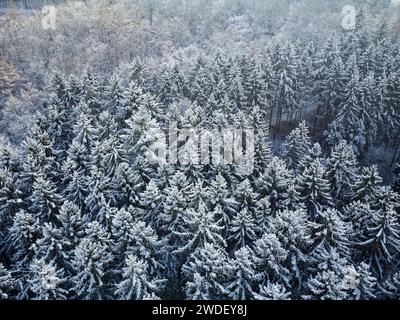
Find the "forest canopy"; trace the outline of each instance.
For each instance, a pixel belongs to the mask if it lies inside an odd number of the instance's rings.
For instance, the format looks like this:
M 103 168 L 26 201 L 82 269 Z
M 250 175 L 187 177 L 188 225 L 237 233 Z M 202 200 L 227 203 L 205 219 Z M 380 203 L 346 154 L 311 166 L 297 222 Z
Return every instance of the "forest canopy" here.
M 400 298 L 400 149 L 400 78 L 399 7 L 396 1 L 243 0 L 31 1 L 0 1 L 0 299 L 102 299 L 287 300 L 291 299 L 330 300 L 396 299 Z M 232 162 L 198 162 L 197 140 L 188 138 L 165 146 L 169 152 L 162 163 L 150 162 L 148 155 L 160 146 L 156 131 L 168 135 L 172 122 L 178 129 L 200 137 L 204 131 L 232 129 L 252 132 L 253 166 L 249 175 L 238 172 Z M 173 161 L 171 150 L 184 149 L 178 161 Z M 224 136 L 218 144 L 226 153 L 228 146 Z M 55 18 L 53 26 L 46 25 L 47 18 Z M 242 136 L 231 141 L 242 146 Z M 41 8 L 53 5 L 54 11 Z

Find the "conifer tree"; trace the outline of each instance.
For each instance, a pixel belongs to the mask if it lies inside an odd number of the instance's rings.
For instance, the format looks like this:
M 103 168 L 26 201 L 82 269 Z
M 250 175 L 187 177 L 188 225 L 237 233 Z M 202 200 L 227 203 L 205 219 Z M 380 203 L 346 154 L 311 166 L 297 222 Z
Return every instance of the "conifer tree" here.
M 74 297 L 78 299 L 91 300 L 99 300 L 108 297 L 107 283 L 105 278 L 109 265 L 112 260 L 111 254 L 105 245 L 87 237 L 84 237 L 75 250 L 73 261 L 74 271 L 75 275 L 71 279 L 73 286 Z
M 55 216 L 58 211 L 58 207 L 60 203 L 60 197 L 56 190 L 55 184 L 48 180 L 43 177 L 38 177 L 36 181 L 33 184 L 33 188 L 31 196 L 29 198 L 30 205 L 29 210 L 31 212 L 42 221 L 46 221 L 49 219 L 54 220 Z
M 272 283 L 268 282 L 266 286 L 260 286 L 260 288 L 259 293 L 254 293 L 254 298 L 257 300 L 290 300 L 290 292 L 287 291 L 284 286 L 278 283 Z
M 376 165 L 369 167 L 363 167 L 360 175 L 354 184 L 354 193 L 353 200 L 370 201 L 375 198 L 377 188 L 379 187 L 383 180 Z
M 47 263 L 42 259 L 40 260 L 34 259 L 30 267 L 30 275 L 26 289 L 32 292 L 31 295 L 33 299 L 42 300 L 63 300 L 67 299 L 68 292 L 65 288 L 67 280 L 64 273 L 63 269 L 57 269 L 53 262 Z
M 230 268 L 229 261 L 226 253 L 223 249 L 207 243 L 204 248 L 200 248 L 193 253 L 182 268 L 183 274 L 186 280 L 186 297 L 189 299 L 193 299 L 202 296 L 203 298 L 210 299 L 220 298 L 229 294 L 228 290 L 226 288 L 226 284 L 229 280 Z
M 298 169 L 301 161 L 308 153 L 311 147 L 311 141 L 310 137 L 309 130 L 305 122 L 301 122 L 297 129 L 293 130 L 286 139 L 286 154 L 288 163 L 290 168 Z
M 139 202 L 141 209 L 142 214 L 141 219 L 143 221 L 148 225 L 154 228 L 158 229 L 160 220 L 159 219 L 159 215 L 163 208 L 163 197 L 161 192 L 156 183 L 152 180 L 146 187 L 146 190 L 139 194 Z
M 252 243 L 255 241 L 260 230 L 251 214 L 246 207 L 240 211 L 236 213 L 232 220 L 230 230 L 230 240 L 232 244 L 233 244 L 235 248 L 241 248 L 247 245 L 252 247 Z
M 316 230 L 315 239 L 318 247 L 334 248 L 340 253 L 344 256 L 350 254 L 350 243 L 352 231 L 352 225 L 343 221 L 339 212 L 335 209 L 328 209 L 325 211 L 320 213 L 320 223 L 316 226 Z
M 193 75 L 193 79 L 191 83 L 190 91 L 191 91 L 192 100 L 197 102 L 199 106 L 206 106 L 208 99 L 210 90 L 210 86 L 209 79 L 207 75 L 207 71 L 202 60 L 199 59 L 196 64 L 196 67 Z
M 319 159 L 317 159 L 312 163 L 310 167 L 306 168 L 299 178 L 298 183 L 298 187 L 301 195 L 301 199 L 305 202 L 306 207 L 311 215 L 311 219 L 318 219 L 318 217 L 324 207 L 328 207 L 332 205 L 332 200 L 331 196 L 329 192 L 329 185 L 328 181 L 324 177 L 324 169 Z
M 210 200 L 211 208 L 214 212 L 215 218 L 218 221 L 222 219 L 222 223 L 224 227 L 224 235 L 228 234 L 230 222 L 232 218 L 235 211 L 237 204 L 235 200 L 229 191 L 228 184 L 224 177 L 219 173 L 215 178 L 210 184 Z
M 262 174 L 257 183 L 259 192 L 262 197 L 268 197 L 271 207 L 271 214 L 276 215 L 277 211 L 284 208 L 284 203 L 287 196 L 287 190 L 289 187 L 292 176 L 291 172 L 287 168 L 284 162 L 275 156 L 267 166 L 263 175 Z
M 14 287 L 14 280 L 11 275 L 11 273 L 2 265 L 4 264 L 0 264 L 0 300 L 5 300 L 10 298 L 10 295 L 11 291 Z
M 3 240 L 7 228 L 12 224 L 12 220 L 18 210 L 23 205 L 22 193 L 19 189 L 19 180 L 16 174 L 14 174 L 9 168 L 0 169 L 0 236 Z M 0 247 L 4 245 L 3 241 L 0 241 Z
M 348 262 L 341 256 L 335 248 L 331 247 L 318 247 L 312 254 L 311 259 L 311 268 L 313 271 L 308 280 L 306 286 L 306 291 L 308 294 L 303 296 L 304 299 L 329 300 L 346 300 L 348 296 L 347 287 L 353 286 L 356 279 L 352 278 L 352 274 L 353 266 L 349 266 Z M 347 282 L 352 282 L 347 285 Z
M 270 233 L 275 235 L 283 249 L 288 253 L 285 262 L 282 264 L 290 271 L 290 276 L 289 280 L 293 287 L 300 288 L 303 284 L 303 279 L 305 275 L 305 270 L 309 262 L 309 258 L 307 255 L 313 242 L 311 235 L 311 225 L 306 216 L 306 212 L 302 209 L 298 209 L 293 211 L 285 210 L 278 213 L 275 219 L 271 220 L 268 225 L 268 229 Z
M 136 205 L 138 201 L 138 196 L 139 192 L 145 188 L 144 184 L 136 173 L 129 164 L 124 162 L 125 163 L 120 163 L 116 169 L 115 173 L 110 182 L 109 187 L 107 191 L 107 198 L 111 200 L 112 205 L 120 208 L 124 207 L 126 210 L 131 206 Z
M 370 300 L 376 298 L 375 289 L 377 285 L 377 280 L 372 274 L 370 270 L 370 266 L 365 263 L 361 263 L 355 270 L 356 281 L 357 285 L 355 288 L 351 288 L 349 296 L 350 296 L 350 299 L 359 300 Z
M 295 49 L 292 45 L 288 45 L 281 48 L 279 53 L 280 57 L 273 67 L 276 75 L 278 85 L 276 89 L 275 101 L 278 107 L 276 118 L 276 131 L 279 133 L 284 114 L 288 114 L 292 119 L 298 106 L 298 73 L 297 54 Z
M 234 63 L 230 69 L 229 76 L 229 81 L 230 85 L 228 89 L 229 91 L 229 97 L 232 102 L 234 110 L 241 110 L 245 109 L 246 105 L 246 99 L 245 92 L 243 87 L 244 83 L 239 63 Z
M 23 210 L 21 210 L 16 213 L 12 226 L 10 227 L 7 239 L 7 244 L 13 253 L 12 260 L 14 269 L 20 271 L 26 270 L 31 260 L 33 259 L 35 252 L 34 244 L 40 236 L 40 225 L 38 219 L 31 214 Z
M 365 132 L 365 125 L 360 116 L 360 111 L 361 107 L 360 98 L 361 92 L 359 74 L 358 70 L 356 68 L 353 70 L 348 70 L 353 74 L 346 87 L 344 95 L 344 100 L 339 107 L 335 119 L 330 126 L 328 140 L 332 144 L 336 144 L 341 140 L 345 140 L 353 145 L 359 154 L 363 149 L 366 143 Z
M 345 142 L 340 142 L 333 150 L 331 155 L 328 160 L 328 164 L 326 170 L 326 176 L 331 186 L 331 193 L 335 199 L 340 200 L 345 200 L 351 198 L 353 186 L 357 177 L 357 162 L 356 157 L 353 151 L 352 147 Z
M 161 290 L 163 281 L 155 279 L 151 279 L 150 275 L 148 273 L 148 266 L 146 262 L 138 259 L 135 255 L 130 255 L 126 258 L 125 265 L 122 270 L 122 281 L 116 284 L 116 289 L 114 294 L 118 299 L 123 300 L 141 300 L 148 296 Z
M 276 235 L 265 232 L 260 239 L 256 241 L 253 247 L 255 264 L 257 273 L 257 277 L 262 279 L 263 283 L 271 281 L 280 281 L 289 287 L 290 279 L 290 271 L 284 266 L 289 253 L 283 246 Z
M 390 299 L 398 299 L 400 295 L 399 290 L 400 292 L 400 272 L 397 272 L 383 283 L 383 291 L 382 295 L 386 298 L 387 297 Z
M 253 295 L 253 285 L 255 278 L 255 274 L 253 256 L 253 252 L 247 247 L 242 247 L 242 248 L 234 252 L 234 258 L 232 261 L 232 274 L 231 283 L 227 287 L 230 292 L 229 297 L 234 300 L 245 300 L 250 299 Z
M 218 247 L 226 247 L 225 241 L 221 235 L 222 231 L 221 222 L 216 220 L 213 212 L 206 207 L 205 203 L 201 201 L 196 209 L 189 209 L 185 215 L 184 223 L 185 225 L 182 231 L 177 234 L 186 242 L 182 248 L 178 248 L 175 252 L 178 253 L 191 253 L 200 247 L 204 247 L 206 243 L 212 244 Z
M 382 277 L 386 267 L 392 263 L 394 258 L 400 251 L 400 226 L 396 212 L 393 208 L 390 207 L 383 210 L 373 211 L 365 230 L 361 238 L 358 243 L 358 245 L 362 250 L 370 263 L 377 271 L 379 276 Z

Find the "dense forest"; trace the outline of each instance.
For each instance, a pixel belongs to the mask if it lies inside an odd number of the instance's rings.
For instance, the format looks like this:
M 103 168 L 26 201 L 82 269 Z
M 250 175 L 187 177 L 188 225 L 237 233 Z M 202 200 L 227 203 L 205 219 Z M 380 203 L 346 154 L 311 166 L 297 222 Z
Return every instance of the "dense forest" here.
M 400 50 L 397 7 L 389 7 L 390 1 L 369 1 L 356 12 L 357 27 L 346 31 L 341 24 L 341 6 L 327 1 L 202 1 L 194 2 L 169 1 L 91 1 L 60 4 L 57 29 L 40 31 L 40 13 L 35 6 L 6 10 L 0 16 L 0 143 L 0 299 L 99 299 L 290 300 L 335 300 L 400 299 Z M 154 132 L 167 132 L 173 122 L 181 133 L 187 128 L 201 136 L 202 130 L 254 130 L 254 160 L 251 174 L 239 174 L 234 164 L 210 161 L 199 163 L 200 153 L 186 159 L 194 143 L 187 137 L 176 144 L 186 161 L 173 162 L 170 152 L 162 163 L 151 162 L 148 158 L 159 138 Z M 321 20 L 310 19 L 318 14 Z

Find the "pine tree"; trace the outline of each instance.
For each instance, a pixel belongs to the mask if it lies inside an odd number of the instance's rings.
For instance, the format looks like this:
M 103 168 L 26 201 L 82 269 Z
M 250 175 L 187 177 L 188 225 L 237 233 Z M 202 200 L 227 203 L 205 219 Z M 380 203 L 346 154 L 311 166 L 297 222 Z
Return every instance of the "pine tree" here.
M 158 292 L 162 287 L 163 281 L 155 279 L 151 279 L 150 275 L 148 273 L 148 266 L 146 262 L 138 259 L 135 255 L 130 255 L 126 258 L 125 265 L 122 270 L 122 281 L 116 284 L 116 289 L 114 294 L 118 299 L 123 300 L 141 300 L 151 294 Z
M 152 116 L 150 112 L 142 106 L 126 121 L 127 127 L 124 131 L 123 138 L 126 143 L 128 154 L 128 156 L 132 156 L 135 158 L 140 154 L 144 155 L 150 145 L 156 141 L 158 137 L 157 133 L 160 131 L 160 127 L 157 121 Z
M 57 216 L 57 223 L 60 233 L 60 237 L 63 242 L 63 249 L 62 254 L 65 259 L 65 264 L 63 266 L 67 273 L 72 271 L 73 267 L 72 263 L 74 252 L 74 250 L 79 243 L 81 238 L 83 238 L 84 234 L 84 227 L 87 221 L 86 217 L 82 217 L 81 212 L 79 207 L 73 203 L 66 200 L 61 207 Z
M 215 178 L 210 184 L 210 201 L 211 207 L 214 212 L 215 218 L 218 221 L 222 219 L 223 224 L 224 228 L 224 235 L 226 236 L 229 230 L 229 226 L 237 205 L 234 199 L 229 190 L 227 182 L 223 176 L 219 173 Z
M 377 188 L 379 187 L 382 182 L 382 178 L 376 165 L 370 167 L 366 167 L 362 168 L 361 174 L 355 182 L 354 187 L 354 193 L 353 200 L 359 201 L 360 200 L 368 202 L 375 198 Z
M 267 166 L 263 175 L 261 175 L 257 184 L 261 197 L 268 197 L 271 207 L 271 213 L 273 216 L 276 215 L 277 211 L 284 208 L 284 203 L 287 196 L 287 190 L 291 184 L 292 176 L 291 172 L 287 168 L 284 162 L 275 156 Z
M 36 181 L 33 185 L 32 195 L 29 197 L 29 201 L 31 204 L 29 208 L 30 212 L 31 212 L 42 221 L 53 220 L 58 211 L 58 207 L 60 203 L 60 197 L 57 192 L 55 184 L 48 180 L 43 177 L 38 177 Z
M 232 265 L 232 274 L 231 283 L 226 287 L 230 292 L 228 297 L 234 300 L 243 300 L 250 299 L 253 295 L 253 285 L 255 278 L 255 274 L 253 257 L 253 252 L 247 247 L 242 247 L 242 248 L 234 252 L 234 259 L 231 261 Z
M 88 194 L 85 200 L 85 207 L 87 208 L 87 212 L 92 219 L 97 219 L 100 211 L 106 202 L 106 196 L 111 188 L 110 185 L 110 178 L 105 175 L 99 168 L 94 166 L 91 171 L 91 175 L 88 180 L 89 190 Z
M 133 243 L 132 238 L 132 231 L 134 228 L 134 220 L 132 212 L 122 208 L 116 212 L 112 219 L 111 237 L 112 243 L 112 251 L 115 258 L 114 264 L 116 265 L 116 269 L 120 270 L 124 262 L 125 256 L 128 250 L 128 246 Z
M 263 282 L 274 281 L 278 281 L 283 283 L 288 286 L 290 282 L 290 271 L 284 266 L 289 253 L 282 245 L 276 235 L 265 232 L 260 239 L 255 242 L 253 247 L 255 264 L 257 272 L 258 272 L 257 277 L 262 279 Z
M 49 137 L 40 127 L 35 127 L 33 130 L 32 137 L 28 137 L 23 144 L 23 157 L 21 177 L 23 182 L 21 188 L 23 192 L 29 194 L 32 190 L 33 184 L 37 181 L 39 177 L 46 179 L 57 178 L 57 166 L 55 162 L 55 154 Z
M 10 272 L 0 263 L 0 300 L 5 300 L 11 298 L 10 294 L 12 290 L 14 287 L 14 280 L 12 277 Z
M 197 180 L 199 181 L 193 184 L 186 194 L 186 198 L 188 203 L 189 208 L 198 209 L 201 203 L 202 204 L 208 208 L 210 204 L 211 200 L 210 199 L 210 191 L 208 187 L 206 187 L 202 180 Z
M 142 214 L 141 219 L 143 221 L 148 225 L 153 228 L 159 229 L 159 215 L 163 208 L 163 198 L 161 192 L 156 184 L 153 180 L 146 186 L 146 190 L 139 194 L 139 202 Z
M 395 182 L 394 186 L 396 191 L 399 193 L 400 193 L 400 161 L 398 164 L 397 162 L 396 168 L 394 172 L 395 176 L 394 182 Z
M 244 88 L 243 89 L 244 82 L 241 71 L 240 66 L 238 63 L 234 63 L 232 67 L 230 68 L 229 81 L 230 85 L 228 89 L 229 91 L 229 97 L 230 99 L 233 103 L 233 109 L 236 110 L 244 110 L 246 105 L 246 100 Z
M 161 100 L 165 106 L 169 106 L 175 101 L 179 100 L 183 95 L 186 89 L 186 84 L 182 73 L 176 64 L 172 69 L 167 68 L 169 67 L 164 67 L 159 77 L 158 82 L 159 95 Z
M 67 158 L 62 165 L 61 169 L 61 173 L 63 174 L 62 180 L 63 184 L 68 184 L 72 179 L 71 177 L 75 174 L 79 174 L 79 178 L 85 177 L 89 175 L 91 166 L 90 152 L 78 141 L 74 140 L 68 150 L 67 154 Z
M 328 207 L 332 205 L 332 200 L 331 196 L 329 192 L 329 185 L 328 181 L 324 177 L 324 173 L 325 171 L 319 159 L 317 159 L 302 173 L 298 180 L 298 186 L 301 198 L 305 203 L 310 215 L 313 220 L 317 219 L 324 207 Z
M 304 295 L 303 298 L 309 300 L 313 299 L 318 300 L 344 300 L 347 298 L 347 294 L 343 287 L 341 277 L 330 270 L 322 271 L 318 273 L 314 276 L 309 279 L 307 283 L 307 287 L 310 292 L 310 295 Z
M 398 220 L 396 211 L 390 207 L 384 210 L 373 211 L 365 230 L 358 243 L 358 246 L 362 249 L 364 257 L 368 257 L 369 262 L 377 271 L 380 277 L 382 277 L 388 266 L 392 263 L 394 258 L 400 251 L 400 225 Z
M 352 192 L 352 188 L 354 184 L 357 177 L 357 162 L 356 157 L 351 146 L 346 143 L 347 142 L 342 141 L 332 150 L 332 154 L 328 160 L 326 171 L 326 177 L 330 183 L 331 187 L 331 193 L 336 200 L 342 201 L 351 198 Z
M 290 133 L 286 139 L 286 155 L 289 167 L 295 169 L 295 170 L 299 168 L 300 162 L 308 153 L 311 147 L 311 141 L 309 131 L 305 121 L 304 121 L 299 124 L 298 128 L 294 130 Z
M 177 236 L 181 230 L 181 226 L 185 225 L 183 220 L 187 209 L 187 201 L 185 195 L 175 186 L 166 188 L 164 192 L 165 196 L 164 201 L 164 210 L 159 214 L 160 235 L 166 238 L 170 247 L 174 248 L 178 247 L 181 243 L 181 239 Z
M 400 296 L 400 272 L 396 272 L 396 273 L 385 281 L 383 285 L 383 293 L 384 298 L 394 299 L 398 299 Z
M 223 249 L 207 243 L 204 248 L 200 248 L 193 253 L 182 268 L 182 271 L 186 280 L 185 290 L 187 299 L 194 299 L 200 296 L 208 300 L 213 299 L 220 299 L 228 294 L 226 287 L 226 284 L 229 279 L 230 268 L 228 258 L 226 253 Z
M 110 205 L 110 201 L 105 199 L 104 195 L 101 195 L 100 198 L 98 206 L 99 208 L 97 214 L 93 216 L 94 220 L 95 220 L 100 223 L 100 225 L 104 227 L 104 229 L 108 232 L 110 232 L 111 228 L 112 220 L 113 217 L 116 213 L 118 209 Z
M 269 164 L 273 158 L 271 148 L 268 141 L 269 132 L 268 129 L 262 130 L 258 130 L 256 137 L 255 135 L 255 140 L 254 167 L 253 171 L 252 176 L 255 180 L 261 176 L 265 171 Z M 256 184 L 256 182 L 252 184 Z
M 298 73 L 297 54 L 295 48 L 291 45 L 287 45 L 281 49 L 279 60 L 275 63 L 274 68 L 276 75 L 278 85 L 277 85 L 275 97 L 275 101 L 278 108 L 276 116 L 276 131 L 279 133 L 282 122 L 283 115 L 288 113 L 290 118 L 293 118 L 294 114 L 299 111 L 295 109 L 298 107 Z
M 83 89 L 80 81 L 73 75 L 70 75 L 66 81 L 66 98 L 67 106 L 72 109 L 79 105 L 79 104 L 83 99 L 82 95 Z
M 340 140 L 345 140 L 353 145 L 357 152 L 361 153 L 366 143 L 365 136 L 365 128 L 364 123 L 360 117 L 360 111 L 361 105 L 360 100 L 361 90 L 360 86 L 359 73 L 357 69 L 349 71 L 353 73 L 348 83 L 344 95 L 344 101 L 340 104 L 335 120 L 330 124 L 328 140 L 331 144 L 337 144 Z
M 254 298 L 257 300 L 290 300 L 291 293 L 286 291 L 285 287 L 278 283 L 272 283 L 268 282 L 266 286 L 260 286 L 259 293 L 254 293 Z
M 139 108 L 142 104 L 144 97 L 145 93 L 142 87 L 135 82 L 132 82 L 129 86 L 129 88 L 123 92 L 123 98 L 122 102 L 117 111 L 115 116 L 120 128 L 126 129 L 127 125 L 127 122 Z
M 340 55 L 336 52 L 328 52 L 325 54 L 332 54 L 335 56 L 326 59 L 331 60 L 333 61 L 327 63 L 325 59 L 321 60 L 321 68 L 326 68 L 328 70 L 322 71 L 322 75 L 316 76 L 315 87 L 314 94 L 318 94 L 320 98 L 320 102 L 318 105 L 317 116 L 314 126 L 314 131 L 316 130 L 316 126 L 318 123 L 319 117 L 325 117 L 325 125 L 333 120 L 337 112 L 339 106 L 343 101 L 343 94 L 345 87 L 345 66 Z M 317 75 L 321 70 L 317 71 Z M 321 79 L 317 78 L 321 77 Z
M 230 236 L 229 240 L 235 248 L 241 248 L 247 245 L 252 246 L 252 244 L 257 238 L 257 236 L 260 230 L 251 214 L 246 207 L 240 211 L 236 213 L 232 220 L 230 230 Z
M 182 231 L 177 233 L 177 234 L 185 243 L 183 247 L 177 249 L 174 253 L 192 253 L 198 248 L 204 247 L 206 243 L 212 244 L 218 247 L 226 247 L 225 241 L 221 235 L 222 231 L 221 220 L 217 221 L 212 211 L 208 209 L 203 201 L 201 201 L 196 209 L 189 209 L 185 215 L 184 222 L 184 226 Z
M 62 237 L 63 235 L 60 229 L 55 226 L 51 223 L 45 223 L 41 229 L 41 237 L 36 241 L 35 246 L 35 259 L 42 260 L 47 263 L 52 262 L 54 266 L 60 268 L 67 267 L 69 263 L 69 257 L 67 253 L 66 247 L 69 243 Z
M 22 197 L 22 193 L 19 189 L 19 180 L 16 174 L 14 174 L 9 168 L 0 169 L 0 236 L 2 240 L 5 235 L 7 228 L 12 224 L 12 220 L 16 213 L 23 203 Z M 0 248 L 4 245 L 3 241 L 0 241 Z
M 293 287 L 301 287 L 303 280 L 306 267 L 309 262 L 309 257 L 307 255 L 313 242 L 311 238 L 311 225 L 309 221 L 307 221 L 306 212 L 302 209 L 298 209 L 293 211 L 285 210 L 278 213 L 275 219 L 271 220 L 267 227 L 268 232 L 275 235 L 283 249 L 287 252 L 287 256 L 285 262 L 283 263 L 284 267 L 288 269 L 290 273 L 290 281 Z
M 123 122 L 131 115 L 126 116 L 125 107 L 126 103 L 125 98 L 124 91 L 121 84 L 121 79 L 113 75 L 104 89 L 105 93 L 105 100 L 106 110 L 109 110 L 115 117 L 118 124 L 122 126 Z
M 40 225 L 38 219 L 31 214 L 23 210 L 19 210 L 16 214 L 13 220 L 13 224 L 10 228 L 6 242 L 9 250 L 13 253 L 12 259 L 13 263 L 13 269 L 20 271 L 26 270 L 35 253 L 35 249 L 34 244 L 40 236 Z
M 239 183 L 236 188 L 234 192 L 235 196 L 235 199 L 237 203 L 236 212 L 238 212 L 246 208 L 252 214 L 253 218 L 257 220 L 258 217 L 257 212 L 257 200 L 259 197 L 259 193 L 255 192 L 250 182 L 249 178 L 246 179 Z
M 165 241 L 160 239 L 152 228 L 148 226 L 143 222 L 134 222 L 131 228 L 126 250 L 125 255 L 132 254 L 142 261 L 146 263 L 148 270 L 149 275 L 154 276 L 159 276 L 164 268 L 161 262 L 162 261 L 161 257 L 165 254 Z
M 306 290 L 307 294 L 303 296 L 304 299 L 329 300 L 344 300 L 348 298 L 348 289 L 353 288 L 356 280 L 354 277 L 353 266 L 347 262 L 334 247 L 319 247 L 313 251 L 310 260 L 310 272 L 311 274 L 306 285 Z
M 199 59 L 196 64 L 196 70 L 194 71 L 193 78 L 191 82 L 190 92 L 191 90 L 192 101 L 197 101 L 198 105 L 202 107 L 206 105 L 209 95 L 210 91 L 210 85 L 205 66 L 203 61 Z
M 328 209 L 320 213 L 320 223 L 316 225 L 315 235 L 314 238 L 317 244 L 317 247 L 334 248 L 340 253 L 345 256 L 350 254 L 350 237 L 352 234 L 352 224 L 344 222 L 341 218 L 341 214 L 335 209 Z
M 400 207 L 400 196 L 398 193 L 394 192 L 392 188 L 387 186 L 383 186 L 376 188 L 376 193 L 374 199 L 370 202 L 373 209 L 383 212 L 392 209 L 397 211 Z
M 86 212 L 86 199 L 88 195 L 88 187 L 89 189 L 87 178 L 82 172 L 76 171 L 71 174 L 68 178 L 70 180 L 64 190 L 64 198 L 69 201 L 77 205 L 82 211 Z
M 109 187 L 107 191 L 107 198 L 111 200 L 111 204 L 116 207 L 120 208 L 124 207 L 126 209 L 138 203 L 138 195 L 141 190 L 145 188 L 144 182 L 141 179 L 133 169 L 128 163 L 120 163 L 116 169 L 115 174 L 110 182 Z
M 140 104 L 139 108 L 143 108 L 146 112 L 148 112 L 153 119 L 155 119 L 160 122 L 164 120 L 165 116 L 165 111 L 159 101 L 154 95 L 150 93 L 146 93 L 143 97 L 143 99 Z
M 324 163 L 326 163 L 326 159 L 323 158 L 321 145 L 319 143 L 315 143 L 309 150 L 302 159 L 300 159 L 298 170 L 299 174 L 304 173 L 305 170 L 313 165 L 314 162 L 318 160 Z
M 46 118 L 47 126 L 48 126 L 47 131 L 49 135 L 54 142 L 54 147 L 59 161 L 65 159 L 66 152 L 72 140 L 72 122 L 67 112 L 67 103 L 56 99 L 49 107 L 48 114 Z
M 377 101 L 375 95 L 375 88 L 377 84 L 373 74 L 369 74 L 363 81 L 361 85 L 362 92 L 360 100 L 361 106 L 360 113 L 360 117 L 363 121 L 368 129 L 365 133 L 366 140 L 365 147 L 362 153 L 366 153 L 374 142 L 377 140 L 378 132 L 380 124 L 380 109 L 374 107 Z
M 100 102 L 100 91 L 101 89 L 99 84 L 92 71 L 88 69 L 85 72 L 82 82 L 82 95 L 84 100 L 87 104 L 89 108 L 95 112 L 97 112 L 98 108 L 100 108 L 101 103 Z
M 188 299 L 195 300 L 209 300 L 211 296 L 211 293 L 210 293 L 212 286 L 208 283 L 207 279 L 196 272 L 196 273 L 193 274 L 193 277 L 192 281 L 188 281 L 186 284 L 186 296 Z
M 24 289 L 31 291 L 32 299 L 43 300 L 63 300 L 67 299 L 68 292 L 65 288 L 67 280 L 65 277 L 63 269 L 57 269 L 53 262 L 47 263 L 41 259 L 39 260 L 35 259 L 32 263 L 30 267 L 30 277 L 28 281 L 27 287 Z
M 352 244 L 352 248 L 354 251 L 354 246 L 362 237 L 368 225 L 373 214 L 373 210 L 369 204 L 366 204 L 359 201 L 356 201 L 345 207 L 343 211 L 342 217 L 344 221 L 353 226 L 353 231 L 351 235 L 350 240 Z
M 261 66 L 258 62 L 254 61 L 252 65 L 248 80 L 246 85 L 247 89 L 247 100 L 249 106 L 253 106 L 261 107 L 264 103 L 265 99 L 265 95 L 263 83 L 263 71 Z
M 372 274 L 370 270 L 370 266 L 365 263 L 361 263 L 355 270 L 355 274 L 356 282 L 357 286 L 355 288 L 351 288 L 350 293 L 350 299 L 359 300 L 368 300 L 376 298 L 375 289 L 377 285 L 377 280 Z
M 390 141 L 390 140 L 393 135 L 393 130 L 397 130 L 399 122 L 398 121 L 398 116 L 395 110 L 396 106 L 396 100 L 392 98 L 393 93 L 394 93 L 399 89 L 390 88 L 389 84 L 389 80 L 386 75 L 385 70 L 382 75 L 377 79 L 377 83 L 375 87 L 375 91 L 372 93 L 376 98 L 375 103 L 375 107 L 377 111 L 378 115 L 377 123 L 378 125 L 378 135 L 382 138 L 384 142 Z
M 93 117 L 87 104 L 81 103 L 77 108 L 76 112 L 77 114 L 77 119 L 73 127 L 73 133 L 74 137 L 73 142 L 79 145 L 82 145 L 86 152 L 86 155 L 89 155 L 92 147 L 93 147 L 95 139 L 95 130 L 93 126 Z
M 76 247 L 73 259 L 73 263 L 75 275 L 71 279 L 73 286 L 74 297 L 78 299 L 93 300 L 99 300 L 108 297 L 105 278 L 108 271 L 109 264 L 112 260 L 111 254 L 105 245 L 94 241 L 88 237 L 82 239 L 78 246 Z
M 111 115 L 107 112 L 103 112 L 99 117 L 98 129 L 96 140 L 93 147 L 91 160 L 91 164 L 98 167 L 101 170 L 108 176 L 113 176 L 114 173 L 119 164 L 127 161 L 126 153 L 124 147 L 122 138 L 117 130 L 117 126 Z

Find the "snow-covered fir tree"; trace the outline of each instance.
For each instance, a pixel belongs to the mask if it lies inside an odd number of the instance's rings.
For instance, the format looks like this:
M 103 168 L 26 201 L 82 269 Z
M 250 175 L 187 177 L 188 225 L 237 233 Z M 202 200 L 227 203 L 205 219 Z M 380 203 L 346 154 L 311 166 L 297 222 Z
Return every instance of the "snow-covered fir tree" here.
M 122 281 L 116 284 L 116 289 L 114 294 L 118 299 L 125 300 L 141 300 L 150 295 L 159 291 L 162 287 L 164 281 L 152 279 L 148 272 L 148 267 L 147 263 L 139 259 L 133 255 L 129 255 L 126 259 L 125 265 L 122 270 Z

